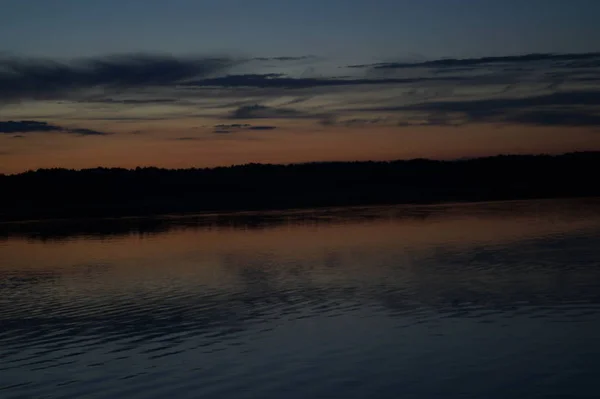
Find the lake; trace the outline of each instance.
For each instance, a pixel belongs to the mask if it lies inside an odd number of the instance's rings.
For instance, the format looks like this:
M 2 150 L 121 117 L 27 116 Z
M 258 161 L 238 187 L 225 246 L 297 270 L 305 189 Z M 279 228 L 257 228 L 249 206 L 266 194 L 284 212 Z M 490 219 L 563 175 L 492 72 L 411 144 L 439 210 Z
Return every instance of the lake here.
M 5 224 L 0 227 L 0 398 L 15 398 L 595 398 L 600 397 L 600 276 L 600 198 L 417 206 L 394 206 L 136 219 Z

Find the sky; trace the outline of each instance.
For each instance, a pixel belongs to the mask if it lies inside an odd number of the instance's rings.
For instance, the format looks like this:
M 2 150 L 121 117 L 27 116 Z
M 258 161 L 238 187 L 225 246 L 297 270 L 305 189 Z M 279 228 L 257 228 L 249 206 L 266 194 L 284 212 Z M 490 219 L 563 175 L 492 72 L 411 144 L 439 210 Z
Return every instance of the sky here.
M 444 159 L 512 153 L 553 153 L 600 149 L 600 4 L 597 0 L 286 0 L 172 0 L 168 2 L 155 0 L 0 0 L 0 173 L 16 173 L 34 168 L 118 166 L 200 167 L 258 162 L 283 163 L 338 160 L 386 160 L 422 157 Z

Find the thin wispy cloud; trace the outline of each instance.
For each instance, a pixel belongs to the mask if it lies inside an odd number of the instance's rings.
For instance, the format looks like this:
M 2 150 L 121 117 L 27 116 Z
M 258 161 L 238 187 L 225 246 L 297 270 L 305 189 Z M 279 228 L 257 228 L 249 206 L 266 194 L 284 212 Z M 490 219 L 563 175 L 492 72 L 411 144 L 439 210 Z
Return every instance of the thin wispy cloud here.
M 552 54 L 548 53 L 507 56 L 472 58 L 462 58 L 464 59 L 450 58 L 411 63 L 403 62 L 388 62 L 369 64 L 365 64 L 349 65 L 348 68 L 397 69 L 420 68 L 460 68 L 498 64 L 510 64 L 512 65 L 533 63 L 545 61 L 562 62 L 568 62 L 563 66 L 570 67 L 596 67 L 600 66 L 600 52 L 593 52 L 591 53 L 559 54 Z
M 308 115 L 300 111 L 289 108 L 275 108 L 257 104 L 253 105 L 242 106 L 233 111 L 229 116 L 230 119 L 274 119 L 278 118 L 285 119 L 293 119 L 306 118 Z
M 238 107 L 228 115 L 228 119 L 239 120 L 266 119 L 277 119 L 298 120 L 302 119 L 307 120 L 314 120 L 321 121 L 328 120 L 334 116 L 330 113 L 320 112 L 315 112 L 307 110 L 301 110 L 285 107 L 271 107 L 257 104 Z M 268 130 L 263 128 L 262 130 Z
M 32 121 L 27 120 L 23 121 L 0 121 L 0 134 L 16 135 L 12 137 L 22 137 L 23 134 L 34 133 L 63 133 L 84 136 L 103 136 L 108 135 L 111 133 L 97 131 L 95 130 L 83 128 L 70 128 L 56 125 L 41 121 Z
M 447 125 L 459 123 L 505 123 L 552 126 L 600 126 L 600 91 L 572 91 L 517 98 L 500 98 L 479 100 L 455 101 L 435 101 L 395 107 L 369 108 L 369 112 L 390 112 L 400 114 L 414 111 L 427 122 L 418 122 L 414 125 Z M 407 126 L 412 124 L 406 121 Z
M 388 62 L 351 65 L 347 77 L 313 71 L 310 75 L 285 69 L 285 65 L 296 62 L 311 63 L 315 58 L 308 56 L 244 57 L 213 57 L 209 56 L 181 57 L 168 55 L 142 54 L 99 57 L 66 61 L 0 56 L 0 103 L 9 104 L 22 101 L 43 100 L 50 101 L 69 100 L 78 111 L 63 115 L 65 120 L 98 120 L 115 123 L 151 121 L 169 122 L 187 118 L 206 119 L 210 125 L 218 121 L 285 120 L 306 120 L 321 126 L 369 127 L 374 126 L 453 126 L 471 123 L 507 123 L 552 126 L 598 126 L 600 53 L 576 54 L 532 54 L 460 59 L 443 59 L 413 62 Z M 83 128 L 66 128 L 49 124 L 33 124 L 22 128 L 40 132 L 63 132 L 82 135 L 106 134 Z M 233 130 L 273 130 L 273 124 L 267 123 L 260 126 L 234 127 L 214 127 L 216 133 L 229 133 Z M 259 65 L 264 61 L 274 62 L 282 71 L 265 70 Z
M 295 61 L 301 61 L 312 60 L 317 59 L 317 57 L 312 55 L 305 55 L 303 56 L 288 56 L 266 57 L 259 57 L 251 58 L 251 60 L 256 61 L 280 61 L 284 62 Z
M 238 124 L 219 124 L 214 126 L 214 133 L 225 134 L 237 132 L 246 130 L 255 131 L 263 131 L 274 130 L 278 128 L 276 126 L 264 125 L 239 124 Z
M 203 139 L 199 137 L 185 136 L 183 137 L 177 137 L 173 140 L 180 141 L 199 141 L 203 140 Z
M 187 58 L 162 55 L 126 55 L 99 57 L 62 62 L 54 60 L 0 56 L 0 101 L 12 101 L 22 99 L 37 99 L 60 98 L 77 91 L 101 87 L 112 89 L 135 89 L 178 84 L 190 79 L 209 76 L 226 70 L 237 62 L 232 59 L 207 57 Z
M 363 78 L 352 79 L 332 78 L 295 78 L 285 77 L 281 74 L 251 74 L 247 75 L 232 75 L 190 82 L 183 84 L 183 86 L 196 87 L 222 87 L 241 88 L 245 87 L 268 88 L 302 89 L 324 87 L 351 86 L 378 85 L 412 84 L 417 83 L 441 81 L 455 81 L 461 79 L 456 77 L 436 77 L 373 79 Z

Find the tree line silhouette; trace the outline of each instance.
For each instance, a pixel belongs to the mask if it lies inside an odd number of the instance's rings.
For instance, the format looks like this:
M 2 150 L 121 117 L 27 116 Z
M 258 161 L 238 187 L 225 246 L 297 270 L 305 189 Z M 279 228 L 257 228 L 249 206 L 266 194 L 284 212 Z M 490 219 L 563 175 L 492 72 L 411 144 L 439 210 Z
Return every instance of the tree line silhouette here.
M 79 170 L 63 169 L 42 169 L 14 175 L 0 175 L 0 221 L 48 218 L 112 217 L 181 213 L 295 208 L 402 203 L 421 203 L 589 196 L 600 196 L 600 188 L 594 176 L 600 168 L 600 152 L 578 152 L 559 155 L 509 155 L 449 161 L 420 159 L 392 161 L 322 162 L 284 165 L 254 164 L 212 168 L 164 169 L 152 167 L 131 169 L 113 168 L 99 168 Z

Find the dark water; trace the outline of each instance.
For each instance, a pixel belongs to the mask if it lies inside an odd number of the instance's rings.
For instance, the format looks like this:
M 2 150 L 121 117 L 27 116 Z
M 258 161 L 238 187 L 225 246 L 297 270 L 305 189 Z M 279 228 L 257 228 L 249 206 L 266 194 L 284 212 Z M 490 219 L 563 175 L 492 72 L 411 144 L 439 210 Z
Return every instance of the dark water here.
M 0 230 L 0 398 L 559 398 L 600 398 L 600 200 L 562 200 L 414 207 L 389 207 L 183 218 L 108 221 L 91 223 L 4 225 Z

